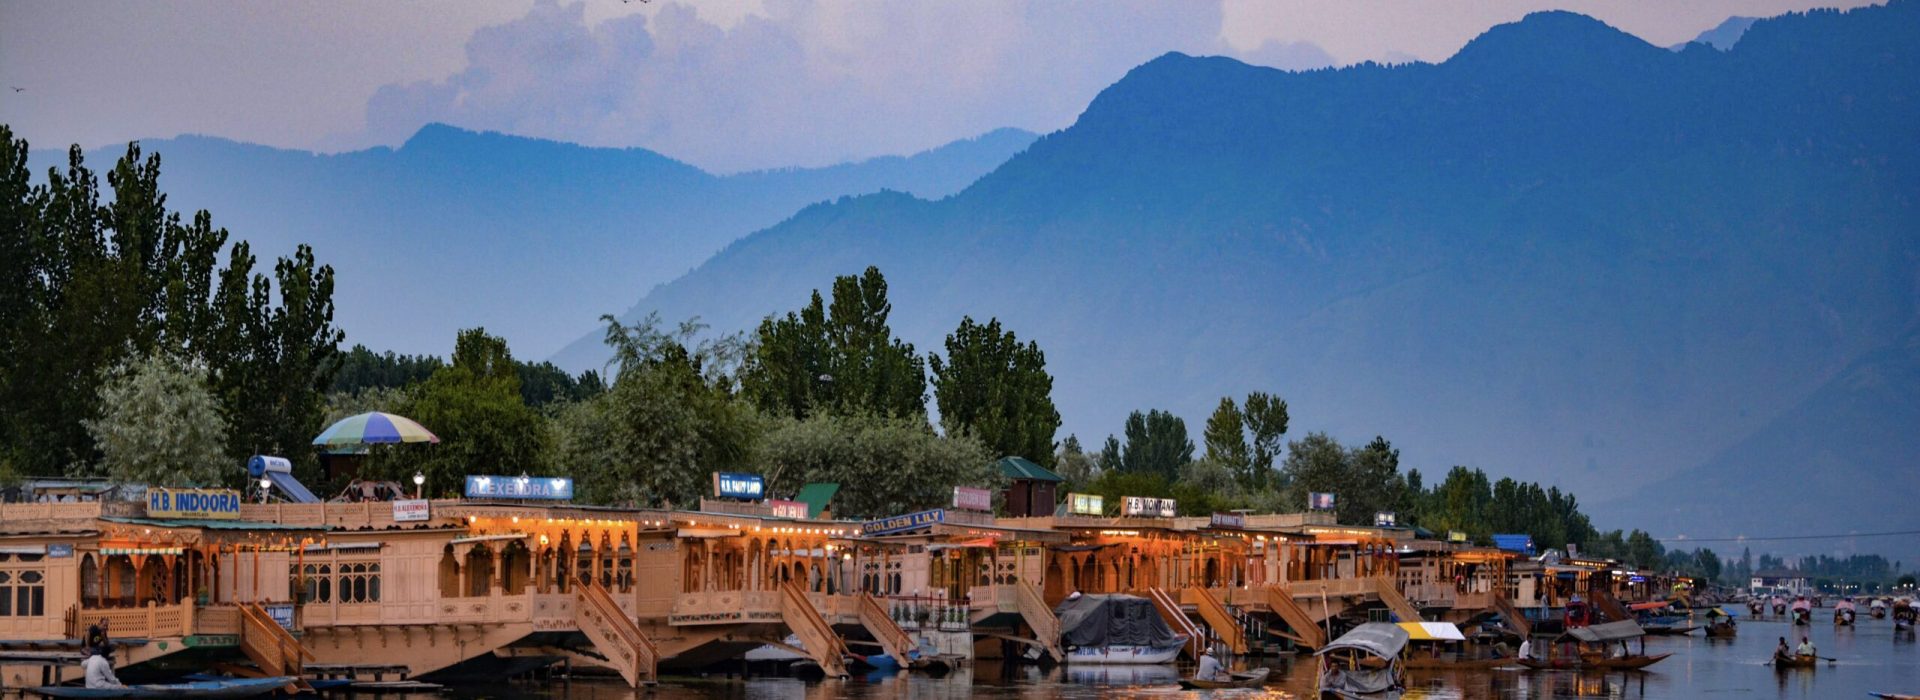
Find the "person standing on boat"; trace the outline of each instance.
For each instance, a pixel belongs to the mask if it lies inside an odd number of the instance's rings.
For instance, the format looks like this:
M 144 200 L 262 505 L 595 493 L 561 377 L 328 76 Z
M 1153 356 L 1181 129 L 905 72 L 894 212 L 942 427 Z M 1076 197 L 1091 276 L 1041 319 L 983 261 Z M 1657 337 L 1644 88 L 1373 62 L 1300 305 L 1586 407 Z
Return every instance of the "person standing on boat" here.
M 1203 653 L 1199 662 L 1199 667 L 1195 677 L 1199 680 L 1212 681 L 1223 681 L 1230 680 L 1230 677 L 1212 648 L 1208 647 Z
M 113 671 L 112 664 L 110 659 L 111 649 L 107 647 L 98 647 L 83 663 L 85 678 L 85 687 L 89 689 L 116 689 L 125 687 L 117 678 Z

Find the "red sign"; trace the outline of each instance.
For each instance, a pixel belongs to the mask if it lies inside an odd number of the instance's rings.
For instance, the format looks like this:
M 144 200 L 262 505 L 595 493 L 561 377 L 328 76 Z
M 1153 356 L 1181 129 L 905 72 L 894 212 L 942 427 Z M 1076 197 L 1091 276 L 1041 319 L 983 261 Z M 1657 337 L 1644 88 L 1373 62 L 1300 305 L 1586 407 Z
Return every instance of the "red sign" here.
M 985 489 L 969 487 L 954 486 L 953 507 L 957 509 L 980 511 L 992 511 L 992 493 Z
M 771 508 L 772 517 L 795 519 L 807 519 L 809 515 L 809 507 L 807 503 L 798 501 L 774 499 L 768 499 L 764 502 Z

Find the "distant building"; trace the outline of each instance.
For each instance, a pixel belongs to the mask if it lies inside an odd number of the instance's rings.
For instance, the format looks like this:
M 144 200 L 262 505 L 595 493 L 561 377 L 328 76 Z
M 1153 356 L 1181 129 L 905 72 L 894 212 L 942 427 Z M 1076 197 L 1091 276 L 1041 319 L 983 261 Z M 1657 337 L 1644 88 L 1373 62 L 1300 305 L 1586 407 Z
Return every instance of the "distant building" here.
M 1750 580 L 1749 592 L 1756 594 L 1769 594 L 1798 595 L 1810 593 L 1812 589 L 1804 572 L 1788 569 L 1772 569 L 1755 572 Z

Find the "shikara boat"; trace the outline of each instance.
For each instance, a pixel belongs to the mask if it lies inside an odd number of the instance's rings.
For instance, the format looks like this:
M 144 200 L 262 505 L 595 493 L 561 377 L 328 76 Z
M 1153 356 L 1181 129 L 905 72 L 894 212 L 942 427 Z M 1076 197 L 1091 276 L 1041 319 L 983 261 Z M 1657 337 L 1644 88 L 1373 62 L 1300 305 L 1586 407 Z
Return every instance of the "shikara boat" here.
M 1705 637 L 1725 639 L 1737 637 L 1737 623 L 1734 617 L 1723 608 L 1712 608 L 1707 611 L 1708 623 L 1705 628 Z
M 1316 688 L 1321 697 L 1362 698 L 1396 697 L 1402 685 L 1402 673 L 1398 658 L 1410 639 L 1407 631 L 1394 623 L 1364 623 L 1316 652 L 1317 664 Z
M 1473 670 L 1498 668 L 1518 665 L 1522 662 L 1516 657 L 1479 658 L 1469 659 L 1426 658 L 1416 657 L 1404 660 L 1401 665 L 1408 670 Z
M 1446 622 L 1400 622 L 1399 626 L 1409 634 L 1410 643 L 1401 661 L 1402 667 L 1408 669 L 1486 669 L 1513 665 L 1517 660 L 1511 657 L 1466 658 L 1464 653 L 1451 653 L 1441 651 L 1447 648 L 1464 648 L 1466 637 L 1456 625 Z
M 1538 670 L 1635 670 L 1642 669 L 1668 657 L 1672 653 L 1661 653 L 1652 655 L 1638 654 L 1616 657 L 1584 657 L 1577 659 L 1523 659 L 1518 661 L 1519 665 Z
M 1814 655 L 1797 655 L 1789 656 L 1776 654 L 1772 660 L 1773 665 L 1780 669 L 1810 669 L 1817 668 L 1818 656 Z
M 1887 693 L 1870 693 L 1871 696 L 1885 700 L 1920 700 L 1920 695 Z
M 295 681 L 294 677 L 267 677 L 193 682 L 174 684 L 138 685 L 117 688 L 91 688 L 68 686 L 47 686 L 34 688 L 32 692 L 49 697 L 98 699 L 103 698 L 246 698 L 269 694 Z
M 1265 683 L 1270 671 L 1266 666 L 1246 672 L 1233 673 L 1230 680 L 1217 680 L 1183 679 L 1178 682 L 1183 689 L 1211 689 L 1253 687 L 1258 687 Z

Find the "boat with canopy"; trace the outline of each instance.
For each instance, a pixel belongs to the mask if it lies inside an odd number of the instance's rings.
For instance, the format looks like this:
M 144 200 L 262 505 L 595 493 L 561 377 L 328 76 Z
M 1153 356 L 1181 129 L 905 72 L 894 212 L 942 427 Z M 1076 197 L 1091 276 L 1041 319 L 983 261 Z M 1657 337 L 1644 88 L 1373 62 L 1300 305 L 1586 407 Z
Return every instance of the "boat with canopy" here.
M 1410 643 L 1402 661 L 1406 669 L 1485 669 L 1518 664 L 1516 657 L 1499 655 L 1487 656 L 1471 654 L 1466 647 L 1466 637 L 1456 624 L 1446 622 L 1402 622 L 1397 624 L 1408 634 Z
M 1410 640 L 1408 632 L 1397 623 L 1363 623 L 1316 652 L 1318 668 L 1317 687 L 1322 698 L 1395 698 L 1403 686 L 1400 656 Z
M 1061 641 L 1068 647 L 1066 652 L 1068 663 L 1113 664 L 1162 664 L 1172 662 L 1189 639 L 1186 635 L 1174 633 L 1149 599 L 1123 594 L 1085 594 L 1068 598 L 1055 609 L 1061 628 Z
M 1631 619 L 1568 629 L 1548 649 L 1548 655 L 1544 658 L 1521 659 L 1518 663 L 1529 668 L 1541 670 L 1575 669 L 1633 670 L 1645 668 L 1671 655 L 1667 653 L 1649 655 L 1645 653 L 1645 631 Z M 1639 639 L 1640 647 L 1638 653 L 1632 652 L 1628 643 Z

